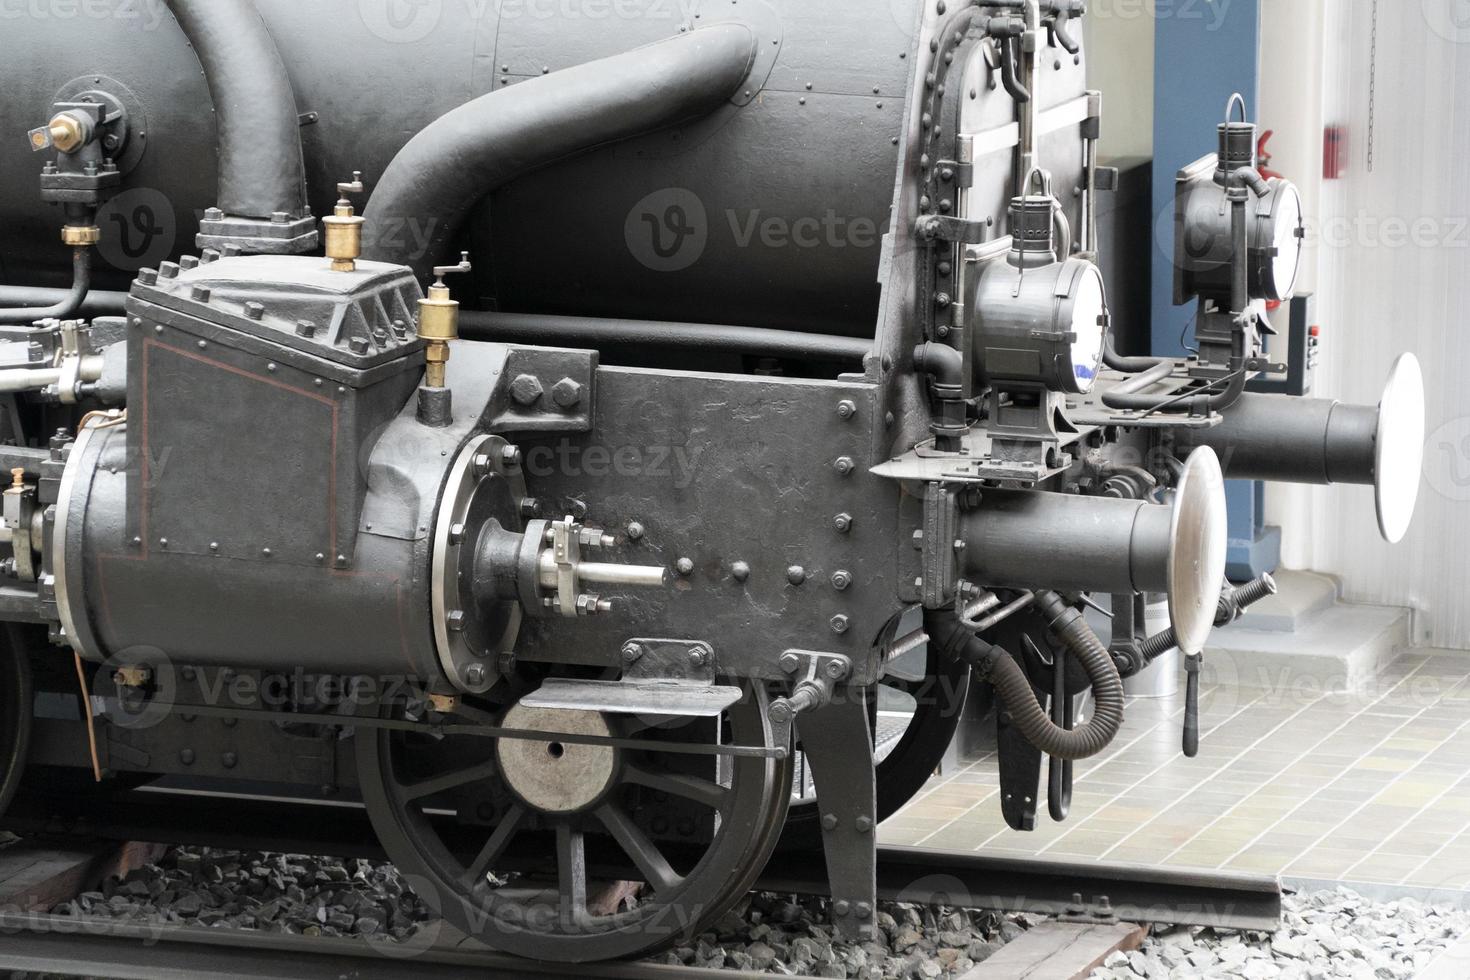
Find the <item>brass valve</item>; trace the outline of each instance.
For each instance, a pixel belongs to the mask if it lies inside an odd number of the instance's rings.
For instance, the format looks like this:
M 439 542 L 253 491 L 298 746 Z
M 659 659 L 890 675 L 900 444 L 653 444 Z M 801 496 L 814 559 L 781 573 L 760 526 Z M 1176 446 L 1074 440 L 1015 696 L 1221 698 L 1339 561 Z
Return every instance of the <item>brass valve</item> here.
M 450 355 L 448 342 L 458 338 L 458 302 L 450 298 L 449 289 L 442 279 L 446 274 L 470 271 L 472 267 L 466 251 L 457 265 L 434 267 L 435 282 L 429 287 L 427 296 L 418 301 L 419 311 L 418 336 L 426 342 L 426 374 L 425 385 L 430 388 L 441 388 L 445 386 L 445 367 Z
M 361 172 L 354 171 L 352 182 L 337 183 L 337 192 L 341 195 L 335 206 L 333 215 L 322 218 L 325 234 L 325 255 L 332 260 L 331 270 L 341 272 L 352 272 L 356 269 L 355 261 L 362 253 L 362 226 L 365 219 L 355 214 L 353 206 L 346 195 L 362 193 L 364 189 L 361 179 Z
M 56 113 L 45 126 L 32 130 L 28 135 L 33 151 L 41 151 L 53 147 L 62 153 L 73 153 L 87 143 L 93 133 L 93 124 L 91 120 L 69 112 Z
M 100 228 L 95 225 L 68 224 L 62 227 L 62 240 L 65 245 L 73 247 L 87 247 L 96 245 L 100 240 Z

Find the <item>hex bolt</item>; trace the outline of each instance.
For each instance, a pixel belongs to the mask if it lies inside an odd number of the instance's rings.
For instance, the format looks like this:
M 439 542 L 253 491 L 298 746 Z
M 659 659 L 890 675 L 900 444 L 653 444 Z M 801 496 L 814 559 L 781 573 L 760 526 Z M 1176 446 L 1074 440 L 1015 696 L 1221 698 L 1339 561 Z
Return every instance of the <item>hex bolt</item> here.
M 837 458 L 834 462 L 834 467 L 840 476 L 847 476 L 851 474 L 855 468 L 855 464 L 852 458 L 847 456 L 843 456 Z
M 790 584 L 794 586 L 800 586 L 806 579 L 806 571 L 801 565 L 793 565 L 788 567 L 786 574 L 787 579 Z
M 512 399 L 519 405 L 529 407 L 541 398 L 544 391 L 541 381 L 536 376 L 524 373 L 518 375 L 513 379 L 510 389 Z
M 632 521 L 627 524 L 626 531 L 627 536 L 630 541 L 641 540 L 645 533 L 645 528 L 639 521 Z
M 711 652 L 708 647 L 701 645 L 697 645 L 689 650 L 688 659 L 691 666 L 696 667 L 705 667 L 710 663 L 711 657 Z
M 693 573 L 694 569 L 694 563 L 691 558 L 687 557 L 680 557 L 676 562 L 676 569 L 681 576 L 687 577 Z
M 449 543 L 453 545 L 460 544 L 463 540 L 466 529 L 464 523 L 453 523 L 449 530 Z
M 831 659 L 827 661 L 824 669 L 826 674 L 830 679 L 839 680 L 846 676 L 848 672 L 848 666 L 844 661 L 836 659 Z
M 849 617 L 844 614 L 838 614 L 831 618 L 830 623 L 832 631 L 839 634 L 846 633 L 850 625 Z
M 179 756 L 180 762 L 185 765 L 192 765 L 196 758 L 194 750 L 190 748 L 185 748 L 180 751 Z
M 912 543 L 915 550 L 922 550 L 924 542 L 924 532 L 920 529 L 916 529 L 912 535 Z
M 846 420 L 852 418 L 856 412 L 856 405 L 852 400 L 844 399 L 838 402 L 837 409 L 837 413 L 840 418 Z
M 858 902 L 855 908 L 855 914 L 858 919 L 865 920 L 871 917 L 873 912 L 871 904 L 866 902 Z
M 488 453 L 476 453 L 472 460 L 472 466 L 477 476 L 483 477 L 489 474 L 491 469 L 491 458 Z
M 157 273 L 164 278 L 175 278 L 178 274 L 181 268 L 176 263 L 169 261 L 161 262 Z
M 263 304 L 253 301 L 245 303 L 244 310 L 247 317 L 253 320 L 261 320 L 265 312 Z
M 486 669 L 483 664 L 470 664 L 465 670 L 464 675 L 466 685 L 473 687 L 479 686 L 485 681 Z
M 858 816 L 855 821 L 855 828 L 860 833 L 867 833 L 871 831 L 872 827 L 872 819 L 866 816 Z
M 221 755 L 221 762 L 224 768 L 234 768 L 238 761 L 238 757 L 236 753 L 227 751 Z
M 520 499 L 520 511 L 523 518 L 531 519 L 539 517 L 542 512 L 541 502 L 538 498 L 530 497 Z
M 836 530 L 841 533 L 846 533 L 851 530 L 853 519 L 849 513 L 844 512 L 836 515 L 833 519 L 833 525 Z
M 798 670 L 801 664 L 801 660 L 800 656 L 794 653 L 786 653 L 781 657 L 779 662 L 782 670 L 788 673 L 793 673 Z
M 195 301 L 203 303 L 209 303 L 211 296 L 211 291 L 209 287 L 199 285 L 195 285 L 191 290 L 191 298 Z
M 824 830 L 828 831 L 832 831 L 836 829 L 839 822 L 837 816 L 832 813 L 826 813 L 821 818 L 821 825 Z
M 502 451 L 502 462 L 505 467 L 513 469 L 520 467 L 522 456 L 521 451 L 518 447 L 511 445 L 506 445 Z
M 852 583 L 852 576 L 849 571 L 840 569 L 833 573 L 831 580 L 833 587 L 839 591 L 846 590 Z
M 747 581 L 750 575 L 751 571 L 749 564 L 744 561 L 735 561 L 731 567 L 731 573 L 734 579 L 738 582 L 743 582 Z
M 851 905 L 849 901 L 844 899 L 839 899 L 833 903 L 832 909 L 834 914 L 840 917 L 844 917 L 850 914 L 851 909 Z
M 565 376 L 553 385 L 551 393 L 553 402 L 558 406 L 564 409 L 572 409 L 582 401 L 582 386 L 578 381 Z
M 626 664 L 630 664 L 636 661 L 642 656 L 643 652 L 640 644 L 631 641 L 624 644 L 621 650 L 622 661 Z
M 466 616 L 464 610 L 460 609 L 456 609 L 449 612 L 446 617 L 446 624 L 448 629 L 454 631 L 463 631 L 466 624 Z
M 367 339 L 363 337 L 354 337 L 349 340 L 349 349 L 353 354 L 362 355 L 368 351 L 369 343 Z

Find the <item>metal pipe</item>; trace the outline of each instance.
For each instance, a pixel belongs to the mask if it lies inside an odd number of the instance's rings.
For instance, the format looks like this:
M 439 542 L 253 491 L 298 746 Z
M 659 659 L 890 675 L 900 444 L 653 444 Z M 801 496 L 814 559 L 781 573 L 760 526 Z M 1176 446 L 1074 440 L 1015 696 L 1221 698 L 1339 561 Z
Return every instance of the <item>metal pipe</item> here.
M 1135 500 L 1099 497 L 1080 497 L 1055 493 L 993 490 L 984 492 L 979 507 L 961 516 L 967 578 L 987 586 L 1120 593 L 1169 591 L 1168 569 L 1172 543 L 1172 507 Z
M 409 264 L 422 276 L 456 235 L 468 211 L 489 192 L 524 173 L 607 142 L 626 139 L 707 114 L 722 105 L 745 80 L 755 55 L 756 38 L 745 25 L 728 23 L 689 32 L 610 57 L 556 71 L 477 98 L 442 115 L 416 134 L 392 160 L 369 201 L 364 232 L 365 258 Z M 427 249 L 408 245 L 401 230 L 407 221 L 428 222 Z
M 10 393 L 37 390 L 52 384 L 56 384 L 61 380 L 62 372 L 60 368 L 8 368 L 0 370 L 0 392 Z
M 463 338 L 487 341 L 528 343 L 547 346 L 583 346 L 624 345 L 661 348 L 688 347 L 713 352 L 849 362 L 862 360 L 873 347 L 872 340 L 733 325 L 564 316 L 521 313 L 462 311 L 460 315 L 460 333 Z
M 1257 479 L 1325 485 L 1333 483 L 1374 484 L 1376 439 L 1379 409 L 1375 406 L 1345 404 L 1332 400 L 1247 392 L 1223 416 L 1223 421 L 1215 427 L 1176 430 L 1175 445 L 1187 450 L 1206 445 L 1217 452 L 1226 476 L 1235 479 Z
M 667 570 L 661 566 L 628 565 L 613 563 L 583 562 L 578 563 L 576 569 L 577 577 L 583 582 L 634 586 L 657 587 L 663 585 L 667 577 Z
M 218 136 L 218 207 L 227 214 L 268 220 L 278 211 L 297 219 L 306 212 L 304 169 L 296 102 L 290 79 L 274 42 L 255 4 L 246 0 L 166 0 L 169 7 L 196 52 L 213 102 Z
M 26 324 L 45 319 L 64 319 L 74 317 L 82 307 L 90 291 L 92 252 L 91 247 L 84 246 L 73 248 L 73 278 L 71 287 L 65 293 L 59 290 L 49 291 L 59 297 L 50 305 L 0 309 L 0 324 Z M 21 302 L 34 302 L 29 299 Z

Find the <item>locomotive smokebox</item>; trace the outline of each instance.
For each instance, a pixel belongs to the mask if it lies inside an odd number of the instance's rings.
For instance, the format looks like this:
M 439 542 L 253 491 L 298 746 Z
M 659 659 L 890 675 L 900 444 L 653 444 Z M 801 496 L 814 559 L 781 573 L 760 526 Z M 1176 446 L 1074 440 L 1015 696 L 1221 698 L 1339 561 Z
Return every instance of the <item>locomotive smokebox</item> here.
M 1307 399 L 1275 394 L 1247 393 L 1223 414 L 1223 422 L 1214 428 L 1182 429 L 1175 434 L 1176 445 L 1188 448 L 1209 446 L 1219 455 L 1226 477 L 1324 485 L 1341 483 L 1373 486 L 1379 527 L 1384 539 L 1396 544 L 1407 532 L 1417 501 L 1424 439 L 1424 388 L 1420 364 L 1412 354 L 1404 354 L 1394 365 L 1377 406 L 1345 404 L 1329 399 Z

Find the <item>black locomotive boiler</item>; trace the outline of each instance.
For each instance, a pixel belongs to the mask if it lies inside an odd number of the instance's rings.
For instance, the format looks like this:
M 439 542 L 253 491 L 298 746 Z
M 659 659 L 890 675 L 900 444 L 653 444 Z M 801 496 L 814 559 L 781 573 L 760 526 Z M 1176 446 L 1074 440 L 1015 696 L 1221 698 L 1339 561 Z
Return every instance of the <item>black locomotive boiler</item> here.
M 1007 821 L 1032 826 L 1047 756 L 1052 814 L 1062 815 L 1073 761 L 1106 749 L 1125 713 L 1122 681 L 1177 646 L 1190 672 L 1183 748 L 1197 749 L 1198 663 L 1210 632 L 1271 585 L 1225 586 L 1224 477 L 1372 484 L 1383 535 L 1402 537 L 1413 509 L 1423 425 L 1423 386 L 1412 356 L 1395 365 L 1379 406 L 1247 392 L 1249 379 L 1283 369 L 1265 354 L 1266 302 L 1291 297 L 1304 227 L 1296 189 L 1257 170 L 1255 126 L 1227 108 L 1216 145 L 1178 177 L 1177 301 L 1200 304 L 1189 358 L 1119 354 L 1098 262 L 1098 205 L 1117 175 L 1097 163 L 1103 99 L 1085 86 L 1080 0 L 763 0 L 504 5 L 392 0 L 178 0 L 141 6 L 116 0 L 75 18 L 23 17 L 6 22 L 0 124 L 0 441 L 10 486 L 3 492 L 4 762 L 0 796 L 181 777 L 362 801 L 383 847 L 449 921 L 500 950 L 567 961 L 637 956 L 695 931 L 736 902 L 781 845 L 824 848 L 839 932 L 859 937 L 875 925 L 875 825 L 915 793 L 948 745 L 967 692 L 998 699 Z M 906 733 L 875 760 L 874 706 L 884 685 L 917 695 Z M 1171 630 L 1143 634 L 1147 595 L 1167 596 Z M 1106 604 L 1115 627 L 1104 644 L 1081 613 Z

